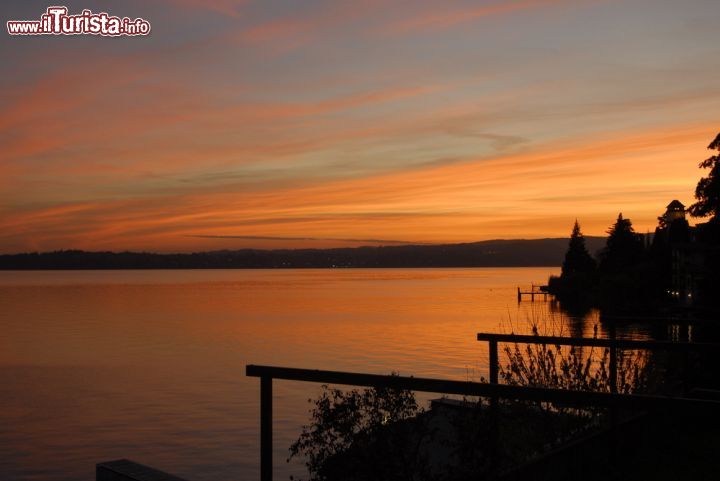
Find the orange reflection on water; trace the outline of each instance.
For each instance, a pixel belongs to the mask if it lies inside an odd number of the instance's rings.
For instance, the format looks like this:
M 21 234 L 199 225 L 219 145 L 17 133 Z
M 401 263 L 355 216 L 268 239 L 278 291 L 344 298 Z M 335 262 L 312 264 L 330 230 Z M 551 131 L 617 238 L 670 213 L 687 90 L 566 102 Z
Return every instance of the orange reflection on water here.
M 523 332 L 533 316 L 542 316 L 547 304 L 516 303 L 515 287 L 545 280 L 556 268 L 506 269 L 394 269 L 50 272 L 0 272 L 0 298 L 3 335 L 0 339 L 0 443 L 0 470 L 19 480 L 37 479 L 37 458 L 47 461 L 41 477 L 49 480 L 92 479 L 94 463 L 113 458 L 128 457 L 193 480 L 250 479 L 257 476 L 258 382 L 243 375 L 248 363 L 380 373 L 398 372 L 409 375 L 475 380 L 487 375 L 487 346 L 474 340 L 477 331 Z M 278 474 L 286 476 L 297 468 L 284 463 L 288 447 L 307 418 L 307 398 L 316 395 L 319 386 L 303 383 L 276 382 L 275 395 L 275 445 Z

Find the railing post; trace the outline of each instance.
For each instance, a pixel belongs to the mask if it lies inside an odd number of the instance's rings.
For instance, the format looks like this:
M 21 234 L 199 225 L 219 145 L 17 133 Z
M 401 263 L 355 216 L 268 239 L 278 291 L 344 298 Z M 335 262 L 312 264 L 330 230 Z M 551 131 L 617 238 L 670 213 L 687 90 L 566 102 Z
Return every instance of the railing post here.
M 610 391 L 613 393 L 617 393 L 617 354 L 616 347 L 610 347 L 610 356 L 609 367 L 610 371 L 609 375 L 610 377 L 609 381 L 610 387 Z
M 490 396 L 490 457 L 491 469 L 496 469 L 500 466 L 499 455 L 501 451 L 500 446 L 499 401 L 497 396 Z M 489 349 L 489 369 L 490 383 L 494 384 L 498 384 L 499 378 L 498 343 L 495 339 L 488 341 Z
M 497 384 L 499 376 L 498 373 L 499 369 L 498 352 L 498 342 L 495 340 L 488 341 L 489 345 L 489 367 L 490 383 Z
M 260 411 L 261 423 L 260 429 L 261 471 L 261 481 L 272 481 L 273 475 L 273 458 L 272 454 L 273 450 L 272 431 L 272 377 L 264 376 L 261 379 Z
M 616 336 L 616 331 L 614 321 L 610 326 L 609 332 L 610 338 L 612 342 L 610 349 L 610 358 L 609 362 L 610 376 L 609 382 L 610 386 L 610 391 L 613 393 L 617 393 L 617 345 L 615 344 Z
M 618 420 L 619 414 L 616 406 L 613 403 L 610 407 L 609 418 L 610 416 L 610 443 L 609 462 L 612 474 L 616 477 L 617 471 L 618 439 Z M 609 361 L 610 377 L 609 381 L 611 393 L 617 393 L 617 356 L 616 331 L 614 320 L 609 327 L 609 336 L 612 342 L 610 348 L 610 359 Z

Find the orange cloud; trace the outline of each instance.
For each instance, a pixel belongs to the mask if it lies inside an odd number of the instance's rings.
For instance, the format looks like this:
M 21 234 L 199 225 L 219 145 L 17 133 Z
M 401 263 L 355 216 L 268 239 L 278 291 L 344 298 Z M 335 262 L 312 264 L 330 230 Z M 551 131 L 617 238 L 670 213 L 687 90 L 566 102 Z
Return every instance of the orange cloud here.
M 409 239 L 418 242 L 459 242 L 501 237 L 566 236 L 575 217 L 579 218 L 587 234 L 601 235 L 620 210 L 634 221 L 639 232 L 654 228 L 655 218 L 673 197 L 688 203 L 699 174 L 695 164 L 705 155 L 704 148 L 713 131 L 712 125 L 692 125 L 663 130 L 641 131 L 560 144 L 550 144 L 527 152 L 445 166 L 382 175 L 369 178 L 328 182 L 306 187 L 272 188 L 250 192 L 211 192 L 114 201 L 98 201 L 11 213 L 2 219 L 0 244 L 17 251 L 36 246 L 43 249 L 66 248 L 103 249 L 193 250 L 263 245 L 269 247 L 293 243 L 254 240 L 198 238 L 193 236 L 228 236 Z M 336 245 L 340 242 L 319 242 L 324 245 Z
M 316 102 L 235 103 L 223 106 L 219 100 L 180 87 L 152 88 L 134 81 L 148 76 L 150 71 L 131 67 L 133 75 L 122 75 L 128 65 L 121 65 L 114 69 L 108 69 L 97 78 L 98 86 L 81 90 L 77 81 L 82 71 L 60 71 L 50 78 L 28 88 L 11 107 L 0 113 L 0 130 L 16 132 L 0 154 L 0 164 L 15 165 L 15 171 L 35 172 L 35 176 L 58 174 L 86 176 L 101 173 L 133 176 L 157 170 L 175 172 L 193 165 L 202 157 L 209 164 L 244 163 L 260 158 L 275 157 L 310 151 L 361 134 L 356 130 L 344 135 L 308 127 L 309 131 L 293 139 L 292 130 L 297 131 L 294 120 L 334 114 L 422 96 L 437 91 L 436 87 L 417 87 L 389 88 L 332 97 Z M 27 162 L 28 158 L 44 154 L 52 154 L 66 149 L 81 151 L 58 162 L 46 164 L 39 172 L 36 164 Z M 222 134 L 230 126 L 246 124 L 268 133 L 262 136 L 253 135 L 228 137 Z M 99 93 L 104 89 L 121 83 L 126 91 L 115 98 L 107 98 Z M 282 122 L 290 122 L 285 129 L 292 132 L 277 134 Z M 53 91 L 62 93 L 62 99 L 54 100 Z M 123 96 L 133 101 L 121 102 Z

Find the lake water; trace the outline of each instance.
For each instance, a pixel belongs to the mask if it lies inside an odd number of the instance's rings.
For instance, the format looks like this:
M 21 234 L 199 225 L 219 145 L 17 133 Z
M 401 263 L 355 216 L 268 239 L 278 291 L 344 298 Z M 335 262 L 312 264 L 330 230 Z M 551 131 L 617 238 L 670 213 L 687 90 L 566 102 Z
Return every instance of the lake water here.
M 0 480 L 93 481 L 95 463 L 125 457 L 194 481 L 259 480 L 259 379 L 244 377 L 245 364 L 258 364 L 448 378 L 466 380 L 487 376 L 487 346 L 474 340 L 476 332 L 526 332 L 528 319 L 543 317 L 547 303 L 516 302 L 516 287 L 545 281 L 555 268 L 477 268 L 473 269 L 397 269 L 0 272 Z M 275 381 L 274 439 L 276 480 L 303 470 L 285 462 L 288 447 L 308 418 L 308 398 L 320 393 L 315 384 Z M 592 322 L 570 321 L 568 334 L 592 333 Z

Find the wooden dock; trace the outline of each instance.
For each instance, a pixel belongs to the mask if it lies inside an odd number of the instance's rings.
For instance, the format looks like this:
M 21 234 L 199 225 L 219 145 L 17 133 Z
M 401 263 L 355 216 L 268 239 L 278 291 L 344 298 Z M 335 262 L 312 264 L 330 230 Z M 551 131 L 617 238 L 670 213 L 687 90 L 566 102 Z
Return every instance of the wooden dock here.
M 548 285 L 536 285 L 532 284 L 529 291 L 523 291 L 519 286 L 517 289 L 517 299 L 519 303 L 523 300 L 523 296 L 529 296 L 531 301 L 531 302 L 535 302 L 536 295 L 539 299 L 541 296 L 543 301 L 548 301 L 548 299 L 552 300 L 554 298 L 553 295 L 548 292 Z

